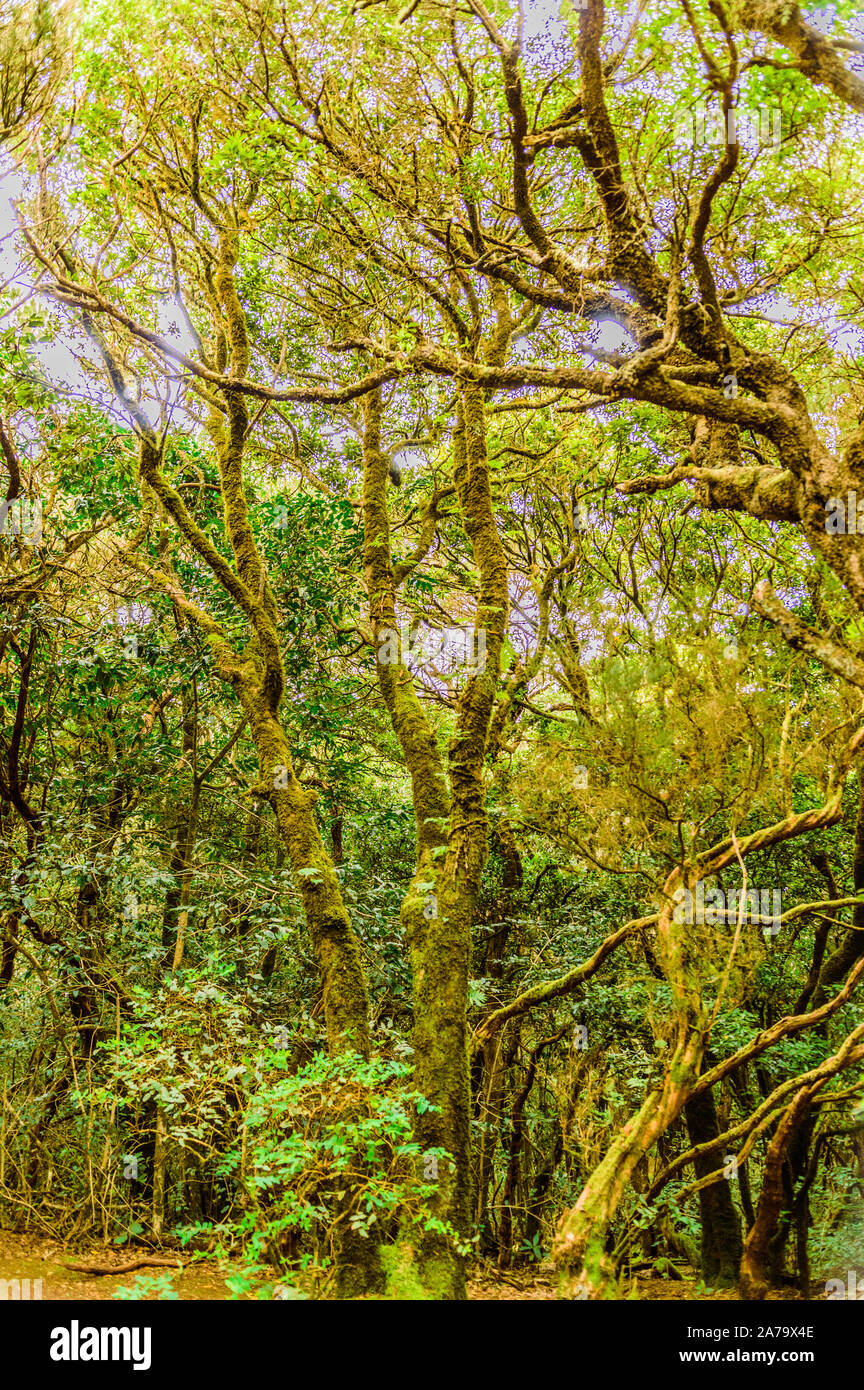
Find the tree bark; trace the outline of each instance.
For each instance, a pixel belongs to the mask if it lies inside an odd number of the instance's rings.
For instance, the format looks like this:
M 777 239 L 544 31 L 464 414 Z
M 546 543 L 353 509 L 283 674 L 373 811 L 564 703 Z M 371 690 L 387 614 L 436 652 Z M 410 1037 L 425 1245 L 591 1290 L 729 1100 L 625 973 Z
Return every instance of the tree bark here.
M 743 1248 L 740 1218 L 733 1202 L 729 1180 L 724 1179 L 699 1190 L 701 1226 L 701 1273 L 706 1284 L 716 1287 L 730 1287 L 736 1284 Z M 709 1089 L 685 1104 L 685 1116 L 689 1138 L 693 1146 L 718 1138 L 720 1132 L 713 1091 Z M 702 1178 L 723 1164 L 722 1156 L 715 1155 L 698 1155 L 693 1163 L 697 1177 Z

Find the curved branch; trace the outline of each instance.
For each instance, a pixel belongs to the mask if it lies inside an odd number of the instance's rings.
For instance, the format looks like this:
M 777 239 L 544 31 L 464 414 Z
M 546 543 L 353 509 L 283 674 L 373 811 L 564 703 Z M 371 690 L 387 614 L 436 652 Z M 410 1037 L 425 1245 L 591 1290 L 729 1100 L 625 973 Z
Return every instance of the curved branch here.
M 471 1046 L 473 1054 L 479 1052 L 496 1032 L 509 1020 L 523 1015 L 533 1008 L 573 992 L 581 983 L 595 973 L 621 942 L 657 921 L 657 913 L 637 919 L 633 919 L 604 940 L 591 957 L 558 979 L 533 986 L 506 1005 L 496 1010 L 485 1018 L 474 1033 Z

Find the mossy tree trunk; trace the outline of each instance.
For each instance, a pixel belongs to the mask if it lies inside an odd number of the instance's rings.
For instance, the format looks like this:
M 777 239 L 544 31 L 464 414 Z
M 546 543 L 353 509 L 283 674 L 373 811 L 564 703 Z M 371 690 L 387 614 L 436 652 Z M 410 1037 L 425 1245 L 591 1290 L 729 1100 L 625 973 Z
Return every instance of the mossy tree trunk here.
M 459 402 L 454 445 L 454 479 L 463 522 L 480 578 L 475 627 L 485 637 L 485 663 L 467 672 L 446 764 L 419 700 L 401 651 L 397 662 L 377 660 L 379 686 L 410 775 L 417 828 L 417 863 L 401 912 L 412 970 L 414 1012 L 415 1084 L 434 1108 L 417 1115 L 416 1136 L 424 1149 L 442 1148 L 447 1156 L 438 1166 L 434 1213 L 449 1224 L 462 1248 L 470 1233 L 470 1088 L 467 1037 L 467 1009 L 471 932 L 479 883 L 487 852 L 487 823 L 483 774 L 487 738 L 494 705 L 507 612 L 507 565 L 494 520 L 486 455 L 485 410 L 482 390 L 469 388 Z M 387 492 L 388 461 L 381 447 L 381 393 L 373 392 L 365 397 L 364 458 L 365 567 L 376 653 L 383 633 L 396 633 L 396 590 L 405 570 L 395 575 L 390 550 Z M 465 1259 L 453 1239 L 429 1234 L 419 1242 L 416 1260 L 421 1287 L 433 1298 L 465 1298 Z
M 224 531 L 234 559 L 231 564 L 196 522 L 162 470 L 162 443 L 144 413 L 136 406 L 115 358 L 99 330 L 85 312 L 85 327 L 101 350 L 116 393 L 133 420 L 140 440 L 140 474 L 146 516 L 152 509 L 148 501 L 153 495 L 247 621 L 246 646 L 239 652 L 220 624 L 184 594 L 174 575 L 156 569 L 135 554 L 145 531 L 141 527 L 126 550 L 126 559 L 166 592 L 186 618 L 196 622 L 211 645 L 218 675 L 231 685 L 244 712 L 257 754 L 259 779 L 251 791 L 270 802 L 295 875 L 323 987 L 324 1014 L 331 1053 L 351 1048 L 368 1057 L 370 1050 L 367 992 L 358 941 L 347 912 L 333 863 L 325 850 L 315 815 L 316 794 L 302 786 L 295 772 L 280 709 L 285 686 L 276 603 L 251 523 L 243 470 L 244 450 L 252 423 L 243 394 L 228 387 L 201 393 L 210 406 L 208 428 L 216 453 L 224 515 Z M 251 362 L 246 317 L 236 290 L 234 272 L 238 251 L 237 228 L 202 204 L 201 210 L 216 234 L 218 249 L 205 296 L 212 312 L 213 334 L 209 348 L 199 342 L 201 357 L 233 381 L 245 379 Z M 340 1290 L 352 1296 L 380 1287 L 380 1269 L 372 1241 L 359 1242 L 349 1229 L 337 1244 L 337 1267 Z
M 704 999 L 700 953 L 686 921 L 677 921 L 673 906 L 678 889 L 692 889 L 694 884 L 753 853 L 836 822 L 842 817 L 842 778 L 858 751 L 861 735 L 856 732 L 839 759 L 823 806 L 791 815 L 740 839 L 731 836 L 698 856 L 695 862 L 672 870 L 661 890 L 662 906 L 657 918 L 657 961 L 671 989 L 675 1026 L 672 1054 L 660 1085 L 647 1096 L 641 1108 L 625 1125 L 589 1179 L 575 1206 L 562 1216 L 552 1250 L 559 1268 L 559 1286 L 562 1297 L 616 1298 L 615 1274 L 605 1253 L 607 1234 L 637 1164 L 681 1113 L 698 1082 L 712 1023 L 725 989 L 734 954 L 729 955 L 711 1012 Z M 763 1047 L 772 1035 L 783 1036 L 784 1021 L 759 1036 Z M 738 1055 L 737 1064 L 747 1059 Z
M 788 1146 L 798 1130 L 812 1103 L 814 1091 L 806 1086 L 797 1094 L 784 1115 L 770 1144 L 766 1155 L 762 1186 L 754 1225 L 747 1236 L 740 1267 L 740 1280 L 742 1296 L 749 1301 L 762 1301 L 766 1296 L 770 1282 L 768 1270 L 771 1253 L 771 1242 L 784 1202 L 788 1198 L 784 1176 Z
M 140 565 L 174 600 L 185 615 L 198 623 L 210 642 L 220 676 L 232 686 L 246 716 L 259 763 L 259 780 L 253 791 L 270 801 L 294 872 L 323 985 L 325 1019 L 331 1051 L 352 1047 L 367 1056 L 369 1052 L 368 1000 L 358 941 L 345 907 L 334 866 L 323 845 L 315 813 L 316 794 L 303 787 L 296 775 L 280 712 L 285 683 L 274 598 L 251 525 L 243 472 L 244 450 L 251 423 L 243 394 L 226 388 L 212 401 L 208 427 L 216 451 L 224 513 L 224 528 L 234 559 L 230 564 L 196 523 L 161 468 L 161 445 L 145 416 L 130 404 L 121 373 L 92 323 L 90 333 L 99 340 L 116 391 L 132 414 L 140 437 L 140 468 L 142 483 L 153 492 L 188 544 L 201 557 L 247 621 L 250 635 L 244 650 L 237 652 L 219 624 L 187 598 L 171 575 Z M 201 352 L 232 379 L 243 379 L 248 371 L 250 356 L 245 314 L 236 291 L 234 273 L 238 247 L 236 230 L 214 219 L 219 248 L 213 281 L 215 295 L 208 295 L 213 316 L 213 343 Z

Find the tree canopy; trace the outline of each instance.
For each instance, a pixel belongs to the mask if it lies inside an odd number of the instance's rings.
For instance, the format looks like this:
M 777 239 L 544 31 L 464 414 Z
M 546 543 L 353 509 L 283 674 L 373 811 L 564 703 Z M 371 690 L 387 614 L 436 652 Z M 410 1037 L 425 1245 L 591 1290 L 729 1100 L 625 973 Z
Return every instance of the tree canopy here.
M 219 1254 L 238 1291 L 270 1296 L 461 1299 L 482 1270 L 552 1266 L 561 1298 L 614 1298 L 686 1267 L 753 1300 L 796 1282 L 804 1296 L 864 1257 L 864 1016 L 857 986 L 864 970 L 864 162 L 864 26 L 856 0 L 804 11 L 791 0 L 495 0 L 301 0 L 79 0 L 70 4 L 0 2 L 0 776 L 0 1221 L 16 1229 Z

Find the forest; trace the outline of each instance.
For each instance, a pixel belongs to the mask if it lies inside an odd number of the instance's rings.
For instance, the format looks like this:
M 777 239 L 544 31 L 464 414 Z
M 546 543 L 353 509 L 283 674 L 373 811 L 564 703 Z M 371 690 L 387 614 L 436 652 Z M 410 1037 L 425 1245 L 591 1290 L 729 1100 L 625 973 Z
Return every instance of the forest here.
M 227 1300 L 821 1300 L 864 1296 L 864 6 L 855 0 L 370 0 L 0 0 L 0 1273 L 6 1281 L 51 1266 L 94 1298 L 176 1300 L 197 1276 Z

